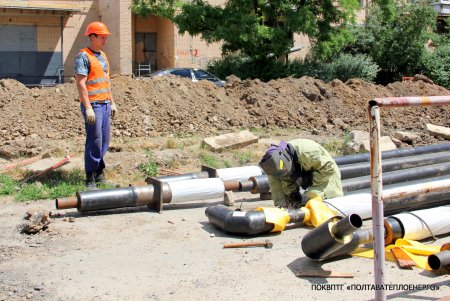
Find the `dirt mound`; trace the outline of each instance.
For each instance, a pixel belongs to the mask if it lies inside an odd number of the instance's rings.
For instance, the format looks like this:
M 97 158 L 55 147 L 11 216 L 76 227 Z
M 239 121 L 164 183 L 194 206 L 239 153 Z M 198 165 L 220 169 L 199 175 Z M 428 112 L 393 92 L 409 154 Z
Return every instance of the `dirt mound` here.
M 191 134 L 210 135 L 233 131 L 241 128 L 264 127 L 269 128 L 286 127 L 312 131 L 317 134 L 342 136 L 343 131 L 353 129 L 368 130 L 367 103 L 371 98 L 384 96 L 443 95 L 450 95 L 450 91 L 419 78 L 411 82 L 398 82 L 385 86 L 374 85 L 355 78 L 344 83 L 336 79 L 328 84 L 310 77 L 278 79 L 266 83 L 258 80 L 241 80 L 233 76 L 228 78 L 226 87 L 218 88 L 208 81 L 194 83 L 187 79 L 169 76 L 139 80 L 124 76 L 117 75 L 112 77 L 113 94 L 118 105 L 119 113 L 112 123 L 112 137 L 145 137 L 163 134 Z M 33 155 L 50 147 L 54 141 L 64 139 L 77 140 L 84 139 L 84 125 L 81 116 L 75 83 L 62 84 L 55 87 L 44 89 L 37 88 L 29 89 L 15 80 L 0 80 L 0 156 L 11 157 L 22 155 Z M 423 107 L 419 108 L 398 108 L 384 111 L 381 118 L 387 132 L 399 129 L 417 131 L 423 128 L 425 122 L 446 126 L 450 126 L 449 107 Z M 430 137 L 426 142 L 436 142 L 435 138 Z

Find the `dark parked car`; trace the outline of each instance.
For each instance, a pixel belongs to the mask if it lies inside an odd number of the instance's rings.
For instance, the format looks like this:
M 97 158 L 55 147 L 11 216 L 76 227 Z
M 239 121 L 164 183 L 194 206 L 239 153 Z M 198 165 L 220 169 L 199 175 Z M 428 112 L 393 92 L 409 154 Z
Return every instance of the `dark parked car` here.
M 221 87 L 225 86 L 225 82 L 221 80 L 217 77 L 210 73 L 206 71 L 201 69 L 191 68 L 172 68 L 168 69 L 165 69 L 154 72 L 149 75 L 150 77 L 157 76 L 161 76 L 174 75 L 182 77 L 189 78 L 194 82 L 202 80 L 207 80 L 213 82 L 216 86 Z

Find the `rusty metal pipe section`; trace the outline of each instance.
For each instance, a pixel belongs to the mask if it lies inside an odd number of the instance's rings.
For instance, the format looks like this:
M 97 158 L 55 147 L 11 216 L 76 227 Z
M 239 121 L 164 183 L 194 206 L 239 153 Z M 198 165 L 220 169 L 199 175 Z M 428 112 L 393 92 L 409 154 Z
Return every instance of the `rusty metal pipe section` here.
M 450 250 L 447 250 L 428 256 L 428 264 L 433 270 L 437 270 L 446 268 L 450 270 Z
M 318 227 L 312 230 L 305 235 L 302 240 L 301 245 L 304 254 L 310 258 L 317 260 L 322 260 L 328 258 L 330 254 L 332 254 L 351 242 L 353 238 L 353 233 L 362 226 L 362 220 L 357 214 L 353 214 L 344 218 L 336 216 L 330 219 Z
M 239 182 L 239 191 L 242 192 L 246 192 L 253 191 L 255 188 L 255 183 L 249 180 L 242 180 L 240 181 Z
M 238 192 L 240 191 L 240 182 L 238 181 L 225 181 L 224 183 L 225 191 L 229 191 Z
M 78 202 L 78 201 L 77 197 L 69 197 L 65 198 L 56 198 L 55 203 L 56 209 L 59 210 L 75 208 L 77 208 Z
M 421 106 L 442 105 L 446 105 L 450 104 L 450 96 L 407 96 L 405 97 L 388 97 L 376 98 L 369 101 L 369 107 L 375 106 L 382 107 L 393 107 L 416 106 Z

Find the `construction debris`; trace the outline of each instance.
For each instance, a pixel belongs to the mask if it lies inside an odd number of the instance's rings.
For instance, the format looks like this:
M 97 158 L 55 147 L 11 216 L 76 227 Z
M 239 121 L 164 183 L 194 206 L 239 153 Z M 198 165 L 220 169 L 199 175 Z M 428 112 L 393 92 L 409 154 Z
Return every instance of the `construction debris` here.
M 51 222 L 50 215 L 50 211 L 46 211 L 42 210 L 41 211 L 33 212 L 28 211 L 26 212 L 27 216 L 25 217 L 27 221 L 19 225 L 19 229 L 21 233 L 30 234 L 35 234 L 43 230 L 46 230 L 48 226 Z
M 441 137 L 445 139 L 450 140 L 450 128 L 441 126 L 435 125 L 428 123 L 427 123 L 425 127 L 429 134 L 436 137 Z
M 245 130 L 238 133 L 231 133 L 218 136 L 210 137 L 204 139 L 201 145 L 208 148 L 214 152 L 219 152 L 228 149 L 243 147 L 249 145 L 253 143 L 257 143 L 259 138 L 248 130 Z

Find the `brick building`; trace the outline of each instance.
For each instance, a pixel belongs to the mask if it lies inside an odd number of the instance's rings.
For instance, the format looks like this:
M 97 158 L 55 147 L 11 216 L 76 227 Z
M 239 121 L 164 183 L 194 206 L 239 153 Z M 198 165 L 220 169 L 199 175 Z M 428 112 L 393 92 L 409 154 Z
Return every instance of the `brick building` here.
M 176 26 L 167 19 L 152 16 L 145 18 L 137 16 L 130 11 L 131 0 L 56 0 L 48 1 L 28 0 L 0 1 L 0 78 L 14 78 L 28 85 L 44 85 L 66 81 L 73 76 L 73 65 L 74 59 L 80 49 L 88 45 L 88 39 L 84 35 L 85 28 L 91 21 L 102 21 L 112 33 L 105 50 L 110 61 L 112 74 L 117 73 L 128 75 L 136 73 L 139 65 L 144 69 L 151 64 L 151 71 L 172 67 L 187 66 L 204 67 L 209 60 L 221 56 L 220 44 L 207 44 L 196 37 L 178 34 Z M 291 57 L 303 56 L 308 50 L 309 42 L 307 37 L 295 35 L 295 46 L 305 47 L 300 51 L 293 53 Z M 221 4 L 224 0 L 209 0 L 213 4 Z

